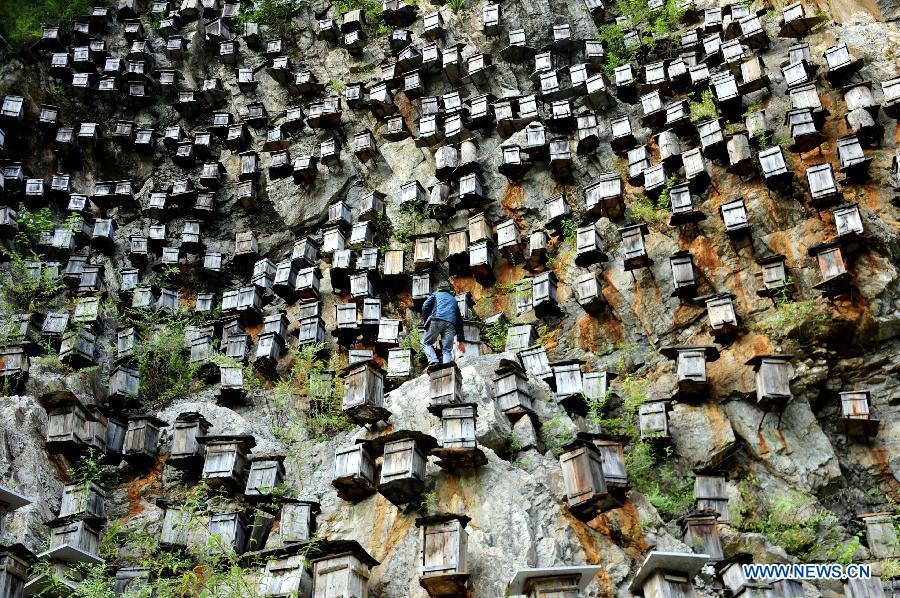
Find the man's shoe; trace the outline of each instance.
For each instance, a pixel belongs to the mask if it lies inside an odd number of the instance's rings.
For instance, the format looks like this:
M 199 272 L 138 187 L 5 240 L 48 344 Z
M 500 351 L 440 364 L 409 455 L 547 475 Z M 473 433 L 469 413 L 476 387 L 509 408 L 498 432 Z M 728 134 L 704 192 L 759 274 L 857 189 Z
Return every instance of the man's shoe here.
M 429 363 L 427 367 L 426 368 L 426 372 L 431 372 L 435 371 L 439 369 L 441 365 L 438 361 L 434 363 Z

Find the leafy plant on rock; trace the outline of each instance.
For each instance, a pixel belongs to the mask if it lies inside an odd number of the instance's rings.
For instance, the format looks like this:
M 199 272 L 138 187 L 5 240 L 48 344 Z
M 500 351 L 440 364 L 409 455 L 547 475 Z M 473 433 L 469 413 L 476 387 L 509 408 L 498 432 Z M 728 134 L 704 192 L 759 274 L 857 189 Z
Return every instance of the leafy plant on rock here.
M 499 353 L 505 350 L 509 328 L 510 324 L 499 317 L 498 319 L 484 326 L 481 331 L 481 335 L 482 341 L 486 343 L 492 350 Z
M 776 305 L 774 312 L 757 322 L 755 328 L 759 331 L 780 338 L 794 337 L 802 341 L 808 341 L 816 339 L 826 332 L 830 320 L 826 306 L 821 301 L 811 300 L 799 302 L 792 301 L 786 292 L 776 299 Z
M 380 0 L 332 0 L 332 4 L 342 15 L 352 10 L 362 10 L 365 16 L 366 26 L 368 33 L 380 37 L 390 34 L 391 28 L 385 24 L 382 18 L 382 6 Z
M 607 77 L 612 78 L 616 68 L 635 61 L 641 49 L 638 45 L 627 46 L 625 42 L 625 32 L 635 30 L 641 33 L 641 45 L 651 52 L 658 41 L 676 35 L 685 10 L 679 0 L 667 0 L 662 7 L 656 10 L 650 10 L 647 0 L 619 0 L 616 5 L 618 14 L 626 20 L 624 24 L 615 23 L 602 26 L 599 30 L 598 40 L 602 42 L 606 50 L 603 68 Z
M 700 102 L 690 101 L 690 118 L 693 123 L 715 119 L 719 117 L 718 110 L 714 102 L 711 89 L 707 89 L 702 92 Z
M 200 389 L 201 384 L 197 376 L 198 367 L 190 362 L 185 341 L 185 331 L 187 320 L 177 315 L 155 314 L 145 317 L 146 324 L 142 328 L 148 331 L 135 349 L 135 357 L 137 368 L 140 373 L 140 395 L 144 403 L 150 405 L 158 405 L 179 397 L 185 397 Z
M 243 29 L 245 23 L 252 22 L 269 28 L 275 37 L 283 39 L 291 38 L 300 33 L 301 29 L 294 19 L 298 12 L 308 5 L 308 0 L 254 0 L 249 2 L 245 0 L 242 4 L 241 10 L 233 21 L 239 29 Z
M 291 370 L 275 387 L 274 395 L 279 417 L 277 433 L 280 439 L 292 449 L 299 449 L 305 441 L 320 442 L 336 433 L 350 429 L 353 425 L 342 411 L 343 379 L 335 374 L 327 384 L 328 377 L 315 376 L 329 369 L 335 372 L 341 365 L 335 355 L 328 364 L 319 357 L 325 347 L 324 343 L 314 343 L 292 349 L 294 360 Z
M 573 428 L 565 423 L 561 414 L 557 413 L 541 426 L 541 436 L 546 447 L 553 452 L 554 455 L 559 456 L 562 452 L 562 447 L 575 438 L 575 433 Z

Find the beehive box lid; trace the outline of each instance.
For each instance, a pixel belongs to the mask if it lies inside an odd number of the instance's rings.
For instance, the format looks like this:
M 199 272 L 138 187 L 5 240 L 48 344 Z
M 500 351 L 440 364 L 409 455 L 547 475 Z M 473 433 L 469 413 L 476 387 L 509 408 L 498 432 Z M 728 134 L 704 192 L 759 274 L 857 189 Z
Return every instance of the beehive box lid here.
M 9 513 L 27 505 L 32 502 L 30 499 L 10 489 L 0 485 L 0 514 Z
M 313 562 L 337 555 L 349 553 L 370 567 L 378 566 L 381 563 L 373 557 L 355 540 L 325 540 L 311 545 L 311 548 L 307 555 L 308 559 Z
M 790 355 L 782 354 L 758 354 L 753 357 L 745 362 L 745 365 L 750 365 L 755 367 L 759 367 L 763 359 L 771 359 L 788 362 L 792 360 L 794 356 Z
M 228 442 L 244 444 L 246 449 L 251 449 L 256 445 L 256 441 L 254 435 L 234 435 L 220 434 L 218 435 L 209 435 L 199 436 L 196 438 L 197 442 L 204 444 L 216 442 Z
M 696 576 L 709 559 L 709 555 L 703 554 L 655 551 L 651 551 L 647 556 L 629 586 L 629 590 L 634 593 L 641 593 L 644 581 L 657 570 L 661 570 L 682 573 L 691 578 Z
M 659 352 L 670 359 L 674 359 L 681 350 L 701 350 L 705 353 L 707 361 L 716 361 L 719 357 L 719 351 L 715 346 L 703 345 L 669 345 L 661 348 Z
M 432 436 L 423 432 L 412 430 L 398 430 L 376 438 L 371 440 L 371 446 L 375 454 L 382 454 L 386 444 L 397 441 L 407 439 L 413 439 L 419 447 L 423 449 L 426 453 L 429 452 L 438 446 L 438 441 Z
M 415 527 L 421 527 L 439 523 L 443 523 L 455 520 L 459 521 L 464 528 L 472 519 L 468 516 L 463 514 L 445 513 L 436 513 L 436 514 L 419 517 L 415 521 Z
M 579 575 L 578 590 L 583 592 L 594 577 L 603 568 L 599 566 L 593 566 L 583 565 L 581 566 L 568 566 L 541 568 L 533 568 L 519 569 L 509 583 L 508 590 L 509 595 L 521 595 L 525 593 L 525 587 L 528 581 L 539 578 L 573 576 Z

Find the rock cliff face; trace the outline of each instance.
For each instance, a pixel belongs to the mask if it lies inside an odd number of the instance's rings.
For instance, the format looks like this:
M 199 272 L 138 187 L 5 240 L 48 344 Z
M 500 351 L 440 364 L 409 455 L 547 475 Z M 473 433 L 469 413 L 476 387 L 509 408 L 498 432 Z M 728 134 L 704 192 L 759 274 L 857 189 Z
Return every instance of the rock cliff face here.
M 868 562 L 891 590 L 900 554 L 892 519 L 883 538 L 857 516 L 898 510 L 900 457 L 900 230 L 897 199 L 897 92 L 886 83 L 898 75 L 897 3 L 852 0 L 823 3 L 824 21 L 805 36 L 809 77 L 821 106 L 809 112 L 821 136 L 799 153 L 786 118 L 801 102 L 782 70 L 797 39 L 778 37 L 783 6 L 757 5 L 768 43 L 726 25 L 724 37 L 741 41 L 745 57 L 721 66 L 701 40 L 722 30 L 706 2 L 685 13 L 671 0 L 660 9 L 676 15 L 672 22 L 632 0 L 593 15 L 583 2 L 502 2 L 499 35 L 487 35 L 480 3 L 399 3 L 418 17 L 403 26 L 419 53 L 428 42 L 422 15 L 439 13 L 446 31 L 435 40 L 446 56 L 459 43 L 464 60 L 483 52 L 494 58 L 487 72 L 455 81 L 447 67 L 421 71 L 423 93 L 385 71 L 400 51 L 377 3 L 267 0 L 223 20 L 239 43 L 238 64 L 225 64 L 208 26 L 223 10 L 217 3 L 198 18 L 182 7 L 171 32 L 157 9 L 135 2 L 150 50 L 138 53 L 126 37 L 127 9 L 91 21 L 92 38 L 104 41 L 107 56 L 146 62 L 151 76 L 116 73 L 116 92 L 98 90 L 104 61 L 55 70 L 50 55 L 87 43 L 86 36 L 9 50 L 0 69 L 4 168 L 0 218 L 6 285 L 2 295 L 4 390 L 0 403 L 0 483 L 34 500 L 9 518 L 7 534 L 36 553 L 47 550 L 47 524 L 58 515 L 64 485 L 91 475 L 108 481 L 103 559 L 80 595 L 105 596 L 119 567 L 148 566 L 154 577 L 178 579 L 196 564 L 189 559 L 171 570 L 134 538 L 160 535 L 165 509 L 157 499 L 191 501 L 199 480 L 169 463 L 176 417 L 197 411 L 210 423 L 209 434 L 252 434 L 255 454 L 285 454 L 283 483 L 269 500 L 251 504 L 238 489 L 201 508 L 268 511 L 280 528 L 279 504 L 287 496 L 320 502 L 317 537 L 356 541 L 381 563 L 370 571 L 369 597 L 427 596 L 419 581 L 421 535 L 416 518 L 435 513 L 467 514 L 470 596 L 502 596 L 517 569 L 589 564 L 601 566 L 583 596 L 630 596 L 629 583 L 649 551 L 703 552 L 681 529 L 695 505 L 694 475 L 723 476 L 728 502 L 717 528 L 724 558 L 749 553 L 755 562 Z M 431 271 L 430 284 L 449 279 L 474 324 L 502 313 L 459 357 L 462 401 L 478 407 L 474 433 L 487 464 L 452 472 L 427 462 L 424 490 L 400 508 L 378 493 L 354 503 L 339 498 L 332 484 L 335 451 L 403 429 L 442 437 L 441 418 L 428 410 L 433 396 L 418 344 L 421 316 L 410 276 Z M 706 218 L 690 224 L 669 225 L 672 190 L 690 177 L 679 156 L 668 160 L 655 195 L 647 173 L 629 177 L 629 157 L 618 146 L 609 123 L 625 115 L 654 167 L 662 161 L 658 134 L 669 129 L 609 81 L 609 105 L 597 111 L 584 87 L 570 86 L 570 65 L 610 76 L 620 60 L 632 63 L 641 94 L 661 89 L 663 106 L 685 98 L 692 115 L 674 137 L 682 153 L 702 147 L 711 184 L 690 180 L 693 209 Z M 351 245 L 359 267 L 362 247 L 378 247 L 381 272 L 387 250 L 406 249 L 403 277 L 371 276 L 383 317 L 404 323 L 398 339 L 359 335 L 338 344 L 336 307 L 363 298 L 341 285 L 333 238 L 334 206 L 342 201 L 357 224 L 371 190 L 384 195 L 385 214 L 372 218 L 371 238 Z M 549 139 L 568 139 L 570 177 L 554 171 L 519 119 L 504 136 L 500 122 L 469 126 L 455 143 L 422 141 L 423 99 L 457 91 L 464 100 L 488 93 L 492 102 L 536 94 Z M 578 432 L 603 432 L 624 439 L 630 486 L 614 507 L 590 517 L 571 509 L 559 455 Z M 107 425 L 148 413 L 166 422 L 151 462 L 123 459 L 110 445 L 102 473 L 89 471 L 84 443 L 50 444 L 52 399 L 83 405 Z M 583 373 L 615 372 L 610 393 L 586 394 L 584 410 L 560 400 L 560 386 L 524 361 L 534 413 L 510 418 L 498 403 L 494 378 L 529 343 L 543 348 L 552 364 L 576 359 Z M 414 370 L 384 392 L 389 421 L 357 427 L 340 410 L 349 348 L 375 348 L 374 363 L 385 367 L 389 348 L 412 348 Z M 325 244 L 314 261 L 323 275 L 316 294 L 325 342 L 299 349 L 311 303 L 272 292 L 273 264 L 290 264 L 295 242 L 305 236 Z M 551 113 L 553 90 L 539 87 L 534 60 L 507 61 L 509 32 L 522 28 L 530 48 L 551 48 L 562 92 L 574 114 L 597 114 L 596 132 L 556 125 Z M 644 68 L 662 60 L 670 70 L 678 56 L 722 74 L 735 73 L 741 90 L 736 103 L 675 76 L 655 86 Z M 471 210 L 460 199 L 459 174 L 443 177 L 434 155 L 441 144 L 459 148 L 462 139 L 473 140 L 484 201 Z M 473 228 L 479 212 L 491 226 L 491 266 L 448 270 L 449 232 Z M 701 393 L 687 394 L 674 362 L 660 350 L 672 346 L 714 346 Z M 786 354 L 790 395 L 762 409 L 752 357 Z M 196 157 L 182 161 L 171 144 L 156 140 L 148 152 L 113 135 L 122 120 L 159 133 L 180 125 Z M 322 27 L 351 8 L 365 9 L 367 38 L 358 56 L 323 38 Z M 248 129 L 247 143 L 231 145 L 217 131 L 207 158 L 195 134 L 207 131 L 215 112 L 245 123 L 259 101 L 269 116 Z M 312 183 L 269 169 L 281 147 L 293 158 L 320 154 L 331 137 L 340 140 L 340 161 L 319 163 Z M 841 392 L 868 391 L 868 411 L 880 425 L 874 438 L 849 433 Z M 48 314 L 70 314 L 67 333 L 94 335 L 83 360 L 66 353 L 45 324 Z M 619 174 L 621 210 L 591 211 L 585 189 L 606 173 Z M 267 366 L 261 355 L 262 317 L 282 313 L 287 318 L 286 348 Z M 628 271 L 621 227 L 645 222 L 645 267 Z M 445 182 L 450 192 L 446 210 L 404 201 L 404 184 L 417 181 L 428 191 Z M 736 316 L 734 331 L 720 336 L 701 297 L 726 293 Z M 225 93 L 218 103 L 198 91 L 196 109 L 162 85 L 166 71 L 177 72 L 177 90 L 200 90 L 208 80 L 220 78 Z M 854 178 L 839 154 L 838 140 L 855 133 L 863 142 L 868 175 Z M 794 182 L 774 189 L 757 154 L 769 147 L 781 150 Z M 142 309 L 121 276 L 131 266 L 155 298 L 174 291 L 174 304 Z M 394 141 L 372 95 L 387 80 L 391 107 L 413 135 Z M 504 146 L 529 148 L 534 163 L 520 181 L 501 175 Z M 847 273 L 828 281 L 809 249 L 835 241 Z M 806 169 L 831 164 L 840 196 L 812 197 Z M 252 595 L 266 553 L 238 569 L 250 586 L 215 585 L 213 595 Z M 862 127 L 849 115 L 852 88 L 872 91 L 874 123 Z M 694 277 L 691 293 L 674 293 L 672 255 L 689 251 Z M 823 55 L 842 43 L 862 67 L 846 76 L 835 76 Z M 766 297 L 761 270 L 775 256 L 783 256 L 787 287 Z M 242 370 L 245 401 L 224 401 L 218 367 Z M 344 101 L 335 127 L 314 127 L 315 103 L 332 95 Z M 98 122 L 100 139 L 82 139 L 77 153 L 61 141 L 56 130 Z M 748 226 L 740 236 L 727 233 L 721 207 L 742 198 Z M 558 280 L 553 310 L 523 284 L 551 271 Z M 239 311 L 223 302 L 223 293 L 256 284 L 259 308 Z M 190 326 L 207 326 L 214 355 L 188 359 Z M 512 259 L 498 247 L 498 224 L 513 222 L 524 258 Z M 436 263 L 413 264 L 415 238 L 423 234 L 436 237 Z M 696 124 L 721 117 L 722 148 L 702 145 Z M 709 566 L 693 581 L 697 594 L 722 594 L 723 583 Z M 834 207 L 856 205 L 862 233 L 839 229 Z M 318 400 L 309 380 L 320 370 L 336 369 L 338 382 Z M 519 347 L 506 342 L 508 327 L 533 323 L 536 340 Z M 142 378 L 136 396 L 115 393 L 123 364 Z M 354 135 L 371 129 L 378 151 L 367 161 L 354 152 Z M 838 581 L 808 581 L 802 590 L 811 597 L 843 594 Z M 578 244 L 593 224 L 606 260 L 592 260 Z M 725 139 L 748 141 L 749 169 L 738 169 Z M 142 257 L 133 241 L 161 223 L 163 238 Z M 590 310 L 578 282 L 596 273 L 599 310 Z M 312 93 L 296 93 L 295 75 L 308 69 L 323 86 Z M 757 58 L 769 80 L 757 90 L 741 64 Z M 103 181 L 131 181 L 134 194 L 103 198 Z M 655 438 L 646 413 L 659 404 L 669 431 Z M 222 165 L 221 189 L 201 179 L 204 162 Z M 71 73 L 92 71 L 91 92 L 80 98 Z M 544 200 L 563 194 L 568 212 L 555 222 Z M 74 266 L 80 256 L 100 268 L 97 286 Z M 96 231 L 105 217 L 115 220 L 114 242 L 105 246 Z M 623 51 L 622 32 L 640 29 L 642 49 Z M 197 192 L 214 194 L 214 211 L 206 217 L 194 203 Z M 345 94 L 353 83 L 364 83 L 369 102 L 350 103 Z M 117 332 L 132 327 L 140 339 L 129 357 Z M 257 20 L 262 45 L 252 48 L 239 33 Z M 607 48 L 592 64 L 583 42 L 600 37 Z M 167 49 L 167 38 L 179 34 L 189 45 L 182 59 Z M 254 179 L 255 205 L 240 201 L 239 182 Z M 58 122 L 48 127 L 38 119 L 43 105 L 58 106 Z M 288 134 L 292 106 L 302 106 L 307 122 Z M 251 230 L 259 246 L 245 255 L 235 239 Z M 236 67 L 251 69 L 256 89 L 241 90 Z M 544 259 L 528 243 L 541 230 L 549 235 Z M 770 132 L 755 133 L 746 122 L 762 110 Z M 37 329 L 22 338 L 17 314 L 29 313 Z M 582 133 L 596 135 L 597 149 L 575 152 Z M 272 65 L 281 55 L 291 60 L 285 85 Z M 259 173 L 246 172 L 243 151 L 258 152 Z M 553 25 L 569 25 L 572 47 L 554 38 Z M 195 554 L 212 579 L 226 567 Z M 27 375 L 16 371 L 15 350 L 29 353 Z M 146 84 L 150 99 L 138 102 L 128 82 Z M 200 293 L 215 293 L 213 311 L 196 307 Z M 200 248 L 181 234 L 200 221 Z M 187 201 L 172 191 L 186 179 L 194 190 Z M 69 188 L 50 188 L 54 173 L 68 174 Z M 265 41 L 281 34 L 282 49 L 267 55 Z M 81 313 L 89 297 L 102 298 L 95 315 Z M 220 251 L 225 267 L 215 273 L 206 260 Z M 82 212 L 69 201 L 80 194 L 91 200 Z M 281 144 L 266 134 L 280 125 L 286 136 Z M 165 209 L 150 205 L 158 192 L 167 194 Z M 690 46 L 687 34 L 697 28 L 701 44 Z M 454 114 L 444 96 L 444 124 Z M 398 74 L 421 68 L 413 59 Z M 235 318 L 247 336 L 235 337 Z M 175 254 L 164 264 L 163 246 Z

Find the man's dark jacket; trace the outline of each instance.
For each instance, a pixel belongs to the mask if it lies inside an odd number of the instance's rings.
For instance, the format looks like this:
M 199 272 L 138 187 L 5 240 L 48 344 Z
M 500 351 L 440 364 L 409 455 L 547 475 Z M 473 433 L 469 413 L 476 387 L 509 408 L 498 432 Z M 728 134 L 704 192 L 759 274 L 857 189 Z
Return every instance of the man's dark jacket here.
M 463 337 L 463 324 L 462 317 L 455 297 L 450 291 L 436 291 L 429 296 L 422 306 L 422 312 L 425 323 L 425 328 L 427 329 L 432 319 L 438 319 L 453 323 L 455 325 L 457 341 L 462 341 Z

